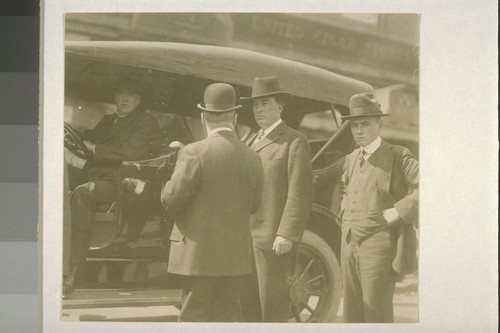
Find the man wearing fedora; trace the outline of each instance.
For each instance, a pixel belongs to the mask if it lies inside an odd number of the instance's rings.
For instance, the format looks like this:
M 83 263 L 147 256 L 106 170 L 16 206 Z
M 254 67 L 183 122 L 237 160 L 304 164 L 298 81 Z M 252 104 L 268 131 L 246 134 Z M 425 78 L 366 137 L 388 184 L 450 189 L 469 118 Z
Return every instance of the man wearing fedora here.
M 342 179 L 343 197 L 341 205 L 342 228 L 341 263 L 343 282 L 343 314 L 345 322 L 373 322 L 386 323 L 393 322 L 393 299 L 396 275 L 412 273 L 416 268 L 416 243 L 414 227 L 417 223 L 418 201 L 419 164 L 407 148 L 392 145 L 380 139 L 379 133 L 382 125 L 381 118 L 388 115 L 381 112 L 379 103 L 372 93 L 361 93 L 351 97 L 349 105 L 350 115 L 341 118 L 350 120 L 352 134 L 359 147 L 346 157 Z
M 312 207 L 313 197 L 311 154 L 307 140 L 301 133 L 288 127 L 280 118 L 286 103 L 292 99 L 292 94 L 280 89 L 278 79 L 274 77 L 254 78 L 251 97 L 240 99 L 251 102 L 255 119 L 261 129 L 249 143 L 252 149 L 259 153 L 264 169 L 264 188 L 262 204 L 260 210 L 252 216 L 251 222 L 254 256 L 260 302 L 254 298 L 252 303 L 251 287 L 243 292 L 242 308 L 245 321 L 284 322 L 288 321 L 288 292 L 287 279 L 290 268 L 293 245 L 301 240 Z
M 208 86 L 204 92 L 204 104 L 198 104 L 198 108 L 202 110 L 201 119 L 209 135 L 206 139 L 185 146 L 181 152 L 172 176 L 162 191 L 162 201 L 169 215 L 175 219 L 175 225 L 170 237 L 171 243 L 168 267 L 168 273 L 180 275 L 182 288 L 182 307 L 178 321 L 215 322 L 229 322 L 237 320 L 239 312 L 239 295 L 244 275 L 251 273 L 251 255 L 250 214 L 258 210 L 261 202 L 263 181 L 262 163 L 257 153 L 240 141 L 234 132 L 236 121 L 236 110 L 242 106 L 236 104 L 236 96 L 233 87 L 224 83 L 216 83 Z

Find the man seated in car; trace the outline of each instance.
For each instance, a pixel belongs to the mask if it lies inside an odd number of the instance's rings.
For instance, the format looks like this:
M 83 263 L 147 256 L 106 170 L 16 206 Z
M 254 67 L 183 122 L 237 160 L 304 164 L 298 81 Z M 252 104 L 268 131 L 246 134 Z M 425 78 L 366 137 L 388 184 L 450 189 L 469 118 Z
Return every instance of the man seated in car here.
M 75 286 L 75 276 L 81 271 L 86 258 L 97 206 L 111 203 L 116 200 L 119 183 L 118 171 L 122 162 L 126 160 L 140 160 L 150 158 L 150 152 L 161 144 L 161 132 L 157 121 L 141 107 L 141 100 L 142 90 L 139 82 L 131 78 L 123 78 L 116 81 L 114 91 L 114 101 L 116 105 L 116 113 L 109 115 L 105 115 L 93 129 L 84 131 L 81 136 L 85 145 L 91 153 L 91 157 L 83 168 L 87 181 L 74 189 L 70 197 L 71 219 L 71 244 L 69 264 L 69 273 L 64 277 L 63 286 L 63 293 L 67 294 L 73 291 Z

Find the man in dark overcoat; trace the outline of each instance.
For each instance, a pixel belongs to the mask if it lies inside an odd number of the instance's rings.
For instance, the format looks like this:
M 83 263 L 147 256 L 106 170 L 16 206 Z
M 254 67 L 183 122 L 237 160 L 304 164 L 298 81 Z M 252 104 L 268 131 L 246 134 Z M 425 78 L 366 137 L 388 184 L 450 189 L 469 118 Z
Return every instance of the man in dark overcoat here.
M 342 118 L 350 120 L 353 137 L 359 147 L 346 157 L 343 178 L 343 199 L 341 205 L 342 226 L 341 265 L 343 281 L 343 314 L 345 322 L 393 322 L 393 299 L 396 273 L 412 273 L 415 269 L 415 233 L 413 227 L 417 224 L 419 164 L 407 148 L 390 144 L 380 138 L 381 117 L 388 115 L 381 112 L 380 106 L 374 95 L 370 93 L 355 94 L 350 100 L 350 115 Z
M 310 147 L 305 137 L 299 132 L 287 126 L 281 119 L 281 114 L 292 97 L 290 93 L 280 89 L 278 79 L 274 77 L 254 78 L 251 97 L 240 99 L 251 103 L 255 119 L 261 130 L 248 144 L 260 155 L 264 170 L 264 191 L 262 204 L 260 210 L 252 216 L 252 233 L 256 275 L 260 302 L 252 301 L 251 288 L 251 281 L 244 292 L 243 315 L 245 321 L 284 322 L 288 321 L 288 289 L 287 280 L 291 263 L 293 245 L 301 241 L 309 216 L 313 200 L 313 191 Z
M 157 121 L 141 107 L 141 101 L 142 87 L 137 80 L 130 78 L 122 78 L 115 82 L 114 92 L 114 101 L 116 105 L 116 113 L 104 116 L 94 128 L 80 133 L 84 143 L 92 155 L 83 168 L 88 181 L 74 189 L 70 198 L 71 220 L 71 244 L 69 264 L 69 273 L 64 277 L 63 290 L 65 294 L 72 292 L 75 286 L 75 280 L 82 268 L 86 258 L 97 206 L 111 203 L 116 200 L 119 181 L 118 171 L 123 161 L 128 160 L 140 160 L 150 158 L 150 152 L 160 145 L 161 139 L 161 132 Z
M 232 322 L 237 320 L 240 306 L 239 295 L 244 276 L 251 272 L 251 255 L 250 214 L 257 211 L 261 203 L 263 180 L 262 164 L 257 153 L 240 141 L 234 131 L 237 113 L 234 111 L 242 106 L 236 104 L 236 95 L 232 86 L 222 83 L 216 83 L 208 86 L 205 91 L 203 104 L 197 104 L 202 111 L 201 118 L 209 136 L 204 140 L 187 145 L 182 149 L 172 176 L 162 191 L 162 202 L 167 208 L 167 214 L 176 221 L 171 236 L 168 272 L 179 275 L 182 288 L 182 306 L 178 321 L 201 322 Z

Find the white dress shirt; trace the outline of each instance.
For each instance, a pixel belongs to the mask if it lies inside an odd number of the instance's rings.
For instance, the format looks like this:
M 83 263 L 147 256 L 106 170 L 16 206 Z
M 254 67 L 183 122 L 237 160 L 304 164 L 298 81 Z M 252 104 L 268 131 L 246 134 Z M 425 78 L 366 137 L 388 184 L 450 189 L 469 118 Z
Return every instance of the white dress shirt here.
M 211 130 L 207 133 L 207 137 L 209 137 L 213 135 L 218 132 L 223 131 L 232 131 L 230 132 L 234 131 L 230 128 L 226 127 L 219 127 L 215 128 Z
M 368 160 L 371 155 L 379 148 L 381 144 L 381 139 L 379 135 L 376 139 L 367 145 L 363 147 L 360 147 L 362 151 L 365 151 L 364 159 L 365 161 Z
M 261 140 L 265 137 L 283 121 L 280 119 L 274 123 L 265 130 L 261 129 L 258 133 L 256 138 L 253 143 L 254 144 Z M 259 140 L 259 137 L 260 133 L 264 133 L 263 134 Z

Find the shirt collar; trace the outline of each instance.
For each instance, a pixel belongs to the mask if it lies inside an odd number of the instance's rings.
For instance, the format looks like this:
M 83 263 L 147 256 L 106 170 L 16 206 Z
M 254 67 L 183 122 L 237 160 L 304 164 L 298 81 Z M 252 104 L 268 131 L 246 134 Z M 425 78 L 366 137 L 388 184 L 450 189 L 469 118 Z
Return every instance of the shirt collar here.
M 367 145 L 360 148 L 363 150 L 368 154 L 372 154 L 379 148 L 381 144 L 381 139 L 379 135 L 376 139 Z
M 266 136 L 279 125 L 282 121 L 283 120 L 279 119 L 278 120 L 265 130 L 263 130 L 264 136 Z
M 230 132 L 234 131 L 230 128 L 226 127 L 218 127 L 213 129 L 208 132 L 207 137 L 209 137 L 213 135 L 218 132 L 223 131 L 232 131 Z

